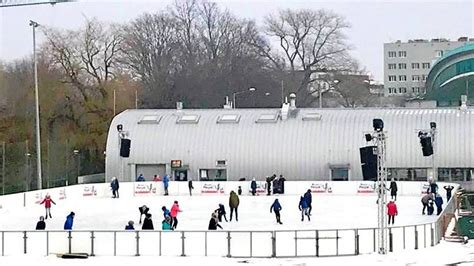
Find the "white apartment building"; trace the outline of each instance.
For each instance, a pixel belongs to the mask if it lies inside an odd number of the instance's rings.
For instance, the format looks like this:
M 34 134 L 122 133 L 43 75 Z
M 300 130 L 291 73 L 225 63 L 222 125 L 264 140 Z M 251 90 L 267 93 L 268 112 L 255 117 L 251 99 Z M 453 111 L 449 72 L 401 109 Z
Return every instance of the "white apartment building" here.
M 447 39 L 436 39 L 428 40 L 420 39 L 410 40 L 406 42 L 397 41 L 393 43 L 384 43 L 384 96 L 415 96 L 425 93 L 425 82 L 431 68 L 435 61 L 443 56 L 446 51 L 456 48 L 474 40 L 474 38 L 461 37 L 456 41 L 451 41 Z

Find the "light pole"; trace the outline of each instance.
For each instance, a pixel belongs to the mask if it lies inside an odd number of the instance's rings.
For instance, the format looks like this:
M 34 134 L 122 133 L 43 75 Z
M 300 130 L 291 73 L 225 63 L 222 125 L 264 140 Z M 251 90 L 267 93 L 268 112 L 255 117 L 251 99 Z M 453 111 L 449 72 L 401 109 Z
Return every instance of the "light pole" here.
M 76 183 L 77 183 L 79 175 L 80 175 L 80 154 L 79 150 L 75 150 L 73 151 L 75 158 L 76 156 L 77 174 Z
M 37 183 L 38 189 L 42 189 L 42 178 L 41 151 L 40 128 L 40 116 L 39 103 L 38 80 L 37 66 L 36 45 L 36 37 L 35 30 L 40 25 L 36 22 L 31 20 L 30 21 L 29 25 L 32 26 L 33 34 L 33 44 L 34 66 L 35 91 L 36 114 L 36 136 L 37 170 Z
M 247 90 L 236 92 L 233 93 L 233 108 L 236 109 L 236 95 L 241 94 L 247 92 L 251 92 L 256 91 L 256 88 L 252 87 L 251 87 Z

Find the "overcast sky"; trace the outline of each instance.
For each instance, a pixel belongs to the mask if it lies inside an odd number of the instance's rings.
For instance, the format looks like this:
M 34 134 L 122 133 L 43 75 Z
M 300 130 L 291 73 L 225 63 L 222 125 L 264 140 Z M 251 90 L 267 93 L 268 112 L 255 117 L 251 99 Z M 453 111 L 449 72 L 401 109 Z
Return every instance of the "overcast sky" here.
M 461 36 L 474 37 L 474 0 L 450 1 L 402 0 L 398 1 L 374 0 L 367 1 L 331 0 L 216 0 L 221 6 L 227 8 L 237 16 L 256 20 L 260 23 L 265 15 L 283 8 L 299 9 L 303 8 L 318 9 L 330 9 L 344 16 L 352 27 L 345 32 L 353 49 L 352 53 L 369 72 L 379 81 L 383 80 L 383 43 L 399 40 L 441 38 L 456 39 Z M 32 52 L 32 36 L 31 29 L 28 25 L 30 19 L 49 26 L 74 29 L 83 25 L 86 17 L 91 18 L 95 17 L 102 21 L 123 23 L 131 20 L 145 12 L 154 12 L 162 10 L 173 1 L 170 0 L 141 1 L 81 0 L 77 2 L 52 5 L 42 5 L 23 7 L 0 8 L 0 60 L 9 61 L 26 56 Z M 36 41 L 40 42 L 45 39 L 39 33 Z

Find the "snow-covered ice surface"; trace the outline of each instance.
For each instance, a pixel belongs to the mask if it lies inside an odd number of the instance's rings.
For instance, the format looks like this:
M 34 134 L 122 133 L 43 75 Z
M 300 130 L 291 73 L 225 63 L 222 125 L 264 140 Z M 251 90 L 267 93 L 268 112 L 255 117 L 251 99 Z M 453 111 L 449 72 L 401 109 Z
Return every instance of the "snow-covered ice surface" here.
M 387 255 L 369 254 L 357 256 L 320 258 L 239 259 L 231 258 L 191 256 L 187 257 L 169 256 L 122 256 L 118 257 L 108 256 L 91 257 L 85 260 L 63 260 L 54 256 L 28 255 L 16 255 L 0 257 L 0 265 L 13 265 L 28 264 L 53 266 L 58 265 L 112 265 L 117 266 L 128 265 L 172 263 L 179 265 L 241 265 L 245 264 L 258 265 L 340 265 L 344 263 L 359 265 L 374 265 L 378 264 L 393 265 L 442 265 L 456 263 L 460 265 L 474 265 L 474 245 L 468 244 L 449 243 L 442 241 L 438 246 L 426 248 L 401 250 Z M 278 230 L 327 229 L 367 227 L 376 227 L 376 198 L 372 196 L 342 196 L 313 194 L 313 205 L 312 220 L 302 222 L 298 206 L 299 196 L 291 195 L 267 196 L 240 196 L 239 221 L 221 223 L 225 230 Z M 229 218 L 228 200 L 227 196 L 202 196 L 136 197 L 120 199 L 107 198 L 58 201 L 52 208 L 53 219 L 47 219 L 47 230 L 61 230 L 67 214 L 73 210 L 76 214 L 74 229 L 95 230 L 122 230 L 128 220 L 134 220 L 138 228 L 138 207 L 145 204 L 149 207 L 154 219 L 155 228 L 160 228 L 162 217 L 161 206 L 170 208 L 174 200 L 178 200 L 183 212 L 179 214 L 178 230 L 206 230 L 211 213 L 221 203 L 225 204 L 228 218 Z M 33 230 L 39 216 L 44 214 L 44 206 L 38 205 L 24 208 L 9 208 L 5 205 L 0 211 L 0 230 Z M 397 202 L 399 214 L 396 218 L 396 226 L 434 222 L 437 216 L 422 216 L 420 197 L 399 197 Z M 270 205 L 277 196 L 283 208 L 282 213 L 283 226 L 276 224 L 274 214 L 270 214 Z M 36 248 L 30 244 L 29 249 Z

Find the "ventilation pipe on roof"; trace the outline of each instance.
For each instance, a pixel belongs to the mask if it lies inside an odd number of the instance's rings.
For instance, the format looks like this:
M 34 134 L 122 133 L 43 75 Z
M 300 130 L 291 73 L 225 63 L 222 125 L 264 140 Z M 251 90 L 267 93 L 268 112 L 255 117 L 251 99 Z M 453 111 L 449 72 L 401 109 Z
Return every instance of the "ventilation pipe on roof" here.
M 461 95 L 461 101 L 460 110 L 464 111 L 467 110 L 467 95 Z
M 176 109 L 179 111 L 183 109 L 183 103 L 181 102 L 177 102 L 176 105 Z
M 296 109 L 296 94 L 292 93 L 289 95 L 290 99 L 290 109 L 292 110 Z
M 229 100 L 229 98 L 227 95 L 225 98 L 225 103 L 223 107 L 225 109 L 232 109 L 232 106 Z
M 289 105 L 287 97 L 285 97 L 285 101 L 282 106 L 281 109 L 281 118 L 282 120 L 286 120 L 288 119 L 288 115 L 290 108 L 290 103 Z

